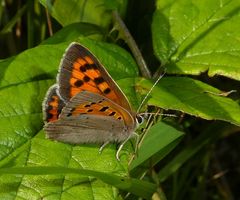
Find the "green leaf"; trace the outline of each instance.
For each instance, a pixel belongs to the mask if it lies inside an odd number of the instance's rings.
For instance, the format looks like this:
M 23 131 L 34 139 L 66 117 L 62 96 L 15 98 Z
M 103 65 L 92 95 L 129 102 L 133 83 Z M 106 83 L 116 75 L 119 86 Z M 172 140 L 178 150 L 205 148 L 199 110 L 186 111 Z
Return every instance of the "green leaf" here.
M 42 81 L 35 81 L 28 83 L 17 84 L 0 90 L 0 97 L 1 95 L 0 104 L 0 139 L 1 143 L 0 150 L 1 148 L 0 159 L 1 160 L 6 157 L 30 139 L 39 131 L 42 129 L 43 122 L 42 121 L 41 104 L 46 91 L 46 88 L 50 86 L 54 81 L 44 80 Z
M 166 148 L 171 149 L 173 149 L 178 143 L 180 141 L 179 138 L 182 137 L 183 133 L 166 124 L 162 122 L 159 122 L 150 128 L 150 129 L 147 133 L 143 141 L 138 150 L 136 158 L 132 161 L 130 166 L 130 170 L 132 170 L 144 162 L 151 157 L 156 154 L 158 154 L 158 159 L 153 159 L 155 163 L 156 162 L 157 162 L 165 156 L 169 151 L 166 151 Z M 164 154 L 160 156 L 159 157 L 160 153 Z
M 116 0 L 112 1 L 106 0 L 100 0 L 96 1 L 92 0 L 84 1 L 86 0 L 73 1 L 75 0 L 69 0 L 53 1 L 53 3 L 47 0 L 39 0 L 41 4 L 43 4 L 50 12 L 53 17 L 63 26 L 69 25 L 69 24 L 78 22 L 82 22 L 94 24 L 104 28 L 108 26 L 111 22 L 111 10 L 118 10 L 122 13 L 124 13 L 126 9 L 127 1 L 125 0 Z
M 54 79 L 56 75 L 58 66 L 61 58 L 68 44 L 63 42 L 62 44 L 52 45 L 41 45 L 31 49 L 27 50 L 11 59 L 6 61 L 5 60 L 0 63 L 1 64 L 0 68 L 3 73 L 0 74 L 0 87 L 7 87 L 28 82 L 33 82 L 38 80 L 49 79 Z
M 166 109 L 178 110 L 188 114 L 203 118 L 209 120 L 221 120 L 229 122 L 233 124 L 240 125 L 240 106 L 235 102 L 231 99 L 227 97 L 221 96 L 221 91 L 215 88 L 200 81 L 189 78 L 183 77 L 168 77 L 162 79 L 158 85 L 154 88 L 148 103 Z M 139 90 L 141 88 L 147 91 L 149 91 L 152 86 L 151 82 L 143 79 L 143 80 L 139 82 Z
M 159 60 L 167 67 L 168 73 L 187 74 L 200 74 L 200 73 L 208 70 L 208 75 L 213 76 L 217 74 L 240 80 L 240 29 L 239 25 L 240 17 L 239 13 L 240 7 L 239 0 L 226 0 L 222 1 L 216 0 L 198 0 L 194 1 L 184 0 L 177 1 L 169 0 L 163 1 L 159 0 L 157 3 L 157 9 L 154 14 L 152 26 L 152 31 L 154 51 Z
M 27 167 L 23 168 L 0 168 L 0 174 L 11 174 L 32 175 L 52 175 L 61 174 L 59 175 L 66 174 L 64 175 L 71 174 L 75 174 L 87 176 L 95 177 L 99 179 L 108 184 L 110 184 L 120 189 L 127 191 L 144 198 L 149 199 L 150 199 L 152 195 L 155 191 L 156 190 L 156 186 L 154 184 L 139 180 L 125 177 L 121 177 L 113 174 L 109 174 L 101 172 L 83 169 L 70 168 L 58 167 Z M 92 185 L 95 180 L 90 178 L 90 183 L 91 181 Z M 81 198 L 83 199 L 83 194 L 81 194 Z M 115 196 L 114 200 L 117 197 Z M 88 196 L 85 197 L 88 198 Z

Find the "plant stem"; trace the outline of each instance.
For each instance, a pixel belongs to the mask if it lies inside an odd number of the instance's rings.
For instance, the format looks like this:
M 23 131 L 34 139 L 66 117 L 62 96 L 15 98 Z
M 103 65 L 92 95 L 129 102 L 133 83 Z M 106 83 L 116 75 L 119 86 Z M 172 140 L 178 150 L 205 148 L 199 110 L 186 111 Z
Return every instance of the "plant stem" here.
M 119 31 L 121 35 L 122 33 L 123 38 L 128 45 L 132 52 L 140 69 L 142 76 L 149 79 L 152 77 L 150 72 L 142 55 L 135 41 L 131 35 L 129 31 L 119 15 L 117 11 L 112 11 L 113 19 L 118 28 L 118 32 Z
M 52 37 L 53 33 L 52 24 L 51 19 L 49 15 L 48 9 L 46 7 L 45 11 L 46 13 L 47 23 L 50 37 L 51 35 Z

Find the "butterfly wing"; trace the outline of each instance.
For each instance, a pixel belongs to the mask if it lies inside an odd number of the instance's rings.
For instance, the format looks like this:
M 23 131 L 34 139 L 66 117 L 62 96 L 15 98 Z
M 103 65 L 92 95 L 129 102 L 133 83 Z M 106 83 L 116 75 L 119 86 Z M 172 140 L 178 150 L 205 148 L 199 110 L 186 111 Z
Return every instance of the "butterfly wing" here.
M 104 96 L 87 91 L 83 91 L 83 92 L 76 94 L 66 105 L 63 109 L 57 121 L 51 122 L 45 125 L 44 129 L 47 134 L 49 138 L 70 143 L 102 143 L 107 142 L 122 141 L 129 137 L 133 132 L 135 128 L 135 121 L 131 115 L 128 111 Z M 128 124 L 126 124 L 126 119 L 127 117 Z
M 42 109 L 43 107 L 43 118 L 45 123 L 50 122 L 56 121 L 58 118 L 62 110 L 62 109 L 65 105 L 65 103 L 61 99 L 57 93 L 57 85 L 52 85 L 54 86 L 50 87 L 47 93 L 44 101 L 43 102 Z
M 97 59 L 88 49 L 77 43 L 72 43 L 67 49 L 63 58 L 61 62 L 58 76 L 59 92 L 60 95 L 66 103 L 67 102 L 78 93 L 82 91 L 88 91 L 99 94 L 110 99 L 129 111 L 131 111 L 130 105 L 126 97 L 118 86 L 114 81 L 106 70 L 103 66 Z

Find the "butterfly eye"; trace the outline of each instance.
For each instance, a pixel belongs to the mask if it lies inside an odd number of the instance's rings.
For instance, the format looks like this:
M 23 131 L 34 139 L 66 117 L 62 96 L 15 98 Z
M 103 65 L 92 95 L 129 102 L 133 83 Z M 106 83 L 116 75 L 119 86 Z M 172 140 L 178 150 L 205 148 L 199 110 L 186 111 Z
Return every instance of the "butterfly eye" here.
M 143 116 L 139 115 L 137 117 L 136 115 L 137 124 L 140 125 L 144 122 L 144 120 Z

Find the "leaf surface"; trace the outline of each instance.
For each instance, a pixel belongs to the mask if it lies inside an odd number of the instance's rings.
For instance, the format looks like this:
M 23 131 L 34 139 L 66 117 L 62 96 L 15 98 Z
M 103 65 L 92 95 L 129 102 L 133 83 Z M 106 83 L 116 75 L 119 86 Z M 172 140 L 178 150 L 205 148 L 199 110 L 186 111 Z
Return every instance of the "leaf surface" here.
M 167 73 L 188 74 L 192 74 L 196 75 L 208 70 L 208 76 L 221 75 L 226 76 L 240 81 L 240 28 L 239 24 L 240 18 L 240 0 L 225 0 L 221 1 L 217 0 L 198 0 L 194 1 L 184 0 L 177 1 L 169 0 L 163 1 L 159 0 L 157 3 L 157 9 L 154 14 L 152 26 L 152 31 L 154 51 L 159 60 L 167 67 Z

